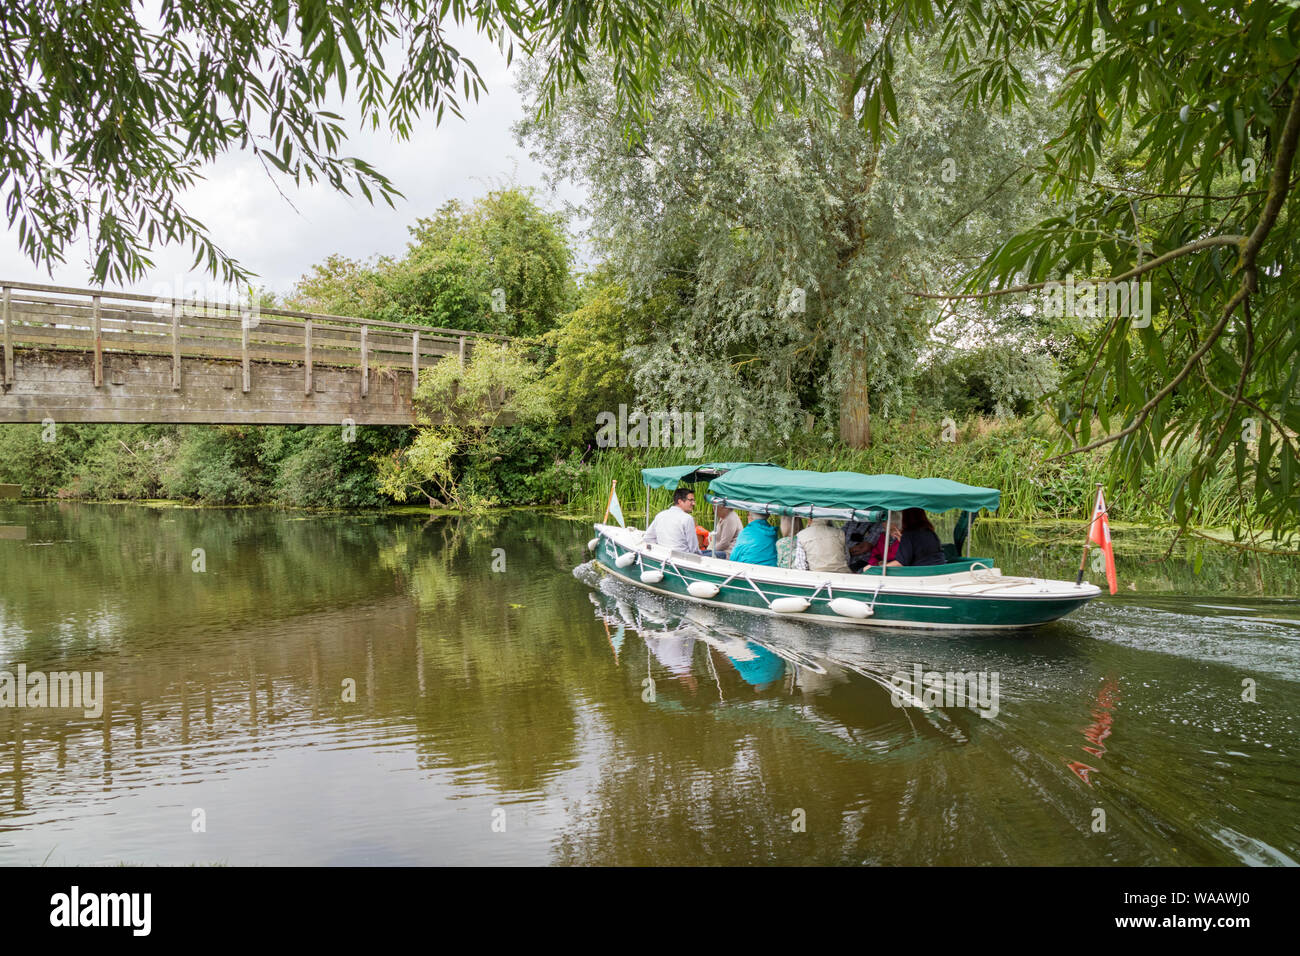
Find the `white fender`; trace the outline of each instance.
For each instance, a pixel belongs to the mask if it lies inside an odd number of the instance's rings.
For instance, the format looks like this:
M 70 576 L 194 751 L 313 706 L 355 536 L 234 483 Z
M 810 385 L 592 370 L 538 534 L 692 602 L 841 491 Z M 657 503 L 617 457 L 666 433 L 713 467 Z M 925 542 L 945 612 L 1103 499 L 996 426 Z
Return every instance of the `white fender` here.
M 874 615 L 874 610 L 870 605 L 858 600 L 846 598 L 835 598 L 829 602 L 829 607 L 835 614 L 850 618 L 861 619 Z
M 778 613 L 787 614 L 794 614 L 801 613 L 807 610 L 811 603 L 807 599 L 800 597 L 781 597 L 773 600 L 770 605 L 772 610 Z
M 615 563 L 617 567 L 622 568 L 630 567 L 636 560 L 637 556 L 636 552 L 628 551 L 616 557 Z
M 648 584 L 656 584 L 663 580 L 664 574 L 662 570 L 656 569 L 647 569 L 642 572 L 640 576 L 641 581 Z
M 688 584 L 688 591 L 692 596 L 703 599 L 707 599 L 715 597 L 720 592 L 720 587 L 716 584 L 710 582 L 700 581 L 695 581 Z
M 587 544 L 587 549 L 590 551 L 595 551 L 599 544 L 599 537 L 593 537 Z

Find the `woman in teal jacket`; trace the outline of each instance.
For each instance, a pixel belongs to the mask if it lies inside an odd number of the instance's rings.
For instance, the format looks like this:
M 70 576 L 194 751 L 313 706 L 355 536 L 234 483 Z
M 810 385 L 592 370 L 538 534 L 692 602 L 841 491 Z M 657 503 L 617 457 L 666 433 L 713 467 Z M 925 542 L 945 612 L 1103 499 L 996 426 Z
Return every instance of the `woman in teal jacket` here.
M 749 522 L 739 535 L 729 555 L 729 560 L 759 565 L 777 566 L 776 542 L 778 535 L 777 529 L 766 521 L 765 516 L 757 513 L 750 513 Z

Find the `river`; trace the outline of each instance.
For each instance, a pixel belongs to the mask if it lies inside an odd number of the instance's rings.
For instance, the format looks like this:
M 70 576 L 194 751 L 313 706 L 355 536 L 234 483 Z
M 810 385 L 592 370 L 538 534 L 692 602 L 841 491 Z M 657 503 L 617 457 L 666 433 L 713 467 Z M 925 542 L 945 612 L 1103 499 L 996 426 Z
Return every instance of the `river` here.
M 0 864 L 1223 864 L 1295 865 L 1300 859 L 1300 563 L 1292 558 L 1243 558 L 1211 547 L 1159 561 L 1163 548 L 1135 531 L 1116 530 L 1121 591 L 1032 634 L 979 635 L 831 628 L 694 607 L 622 586 L 585 565 L 590 523 L 530 512 L 505 512 L 474 519 L 406 514 L 326 514 L 101 504 L 0 502 L 0 671 L 102 673 L 103 697 L 90 709 L 0 707 Z M 1082 538 L 1069 527 L 1021 527 L 989 522 L 976 526 L 976 549 L 1012 571 L 1073 579 Z M 997 675 L 996 708 L 895 706 L 891 677 L 922 670 Z

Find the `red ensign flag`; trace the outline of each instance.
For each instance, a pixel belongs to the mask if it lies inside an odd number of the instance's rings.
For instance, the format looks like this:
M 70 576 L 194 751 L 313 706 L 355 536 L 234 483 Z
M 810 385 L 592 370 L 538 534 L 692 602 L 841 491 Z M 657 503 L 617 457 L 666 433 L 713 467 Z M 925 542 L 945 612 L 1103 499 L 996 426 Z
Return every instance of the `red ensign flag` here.
M 1097 545 L 1106 558 L 1106 575 L 1110 594 L 1114 595 L 1117 591 L 1117 581 L 1113 551 L 1107 516 L 1107 512 L 1102 490 L 1099 487 L 1090 529 L 1089 540 Z

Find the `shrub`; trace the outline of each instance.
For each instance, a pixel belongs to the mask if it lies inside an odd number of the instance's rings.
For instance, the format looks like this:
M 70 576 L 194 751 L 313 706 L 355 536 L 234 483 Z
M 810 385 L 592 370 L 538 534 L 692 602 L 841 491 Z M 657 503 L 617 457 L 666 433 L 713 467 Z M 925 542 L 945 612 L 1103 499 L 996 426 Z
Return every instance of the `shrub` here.
M 258 460 L 256 443 L 249 441 L 248 430 L 239 426 L 206 426 L 184 431 L 177 455 L 163 471 L 162 488 L 166 496 L 215 504 L 246 504 L 264 500 L 269 482 Z

